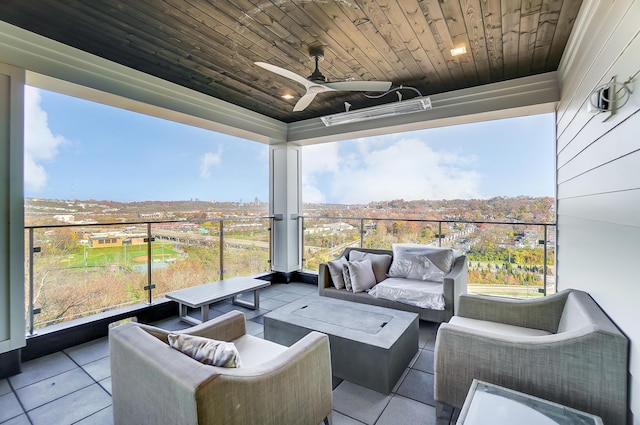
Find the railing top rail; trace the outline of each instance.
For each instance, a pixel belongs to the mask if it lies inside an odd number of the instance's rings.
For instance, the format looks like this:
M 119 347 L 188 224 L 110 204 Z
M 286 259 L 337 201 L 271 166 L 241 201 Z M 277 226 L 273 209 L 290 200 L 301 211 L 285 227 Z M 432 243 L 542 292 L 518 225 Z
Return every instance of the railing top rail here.
M 424 222 L 439 223 L 443 222 L 448 223 L 479 224 L 517 225 L 556 226 L 556 222 L 530 222 L 508 221 L 488 221 L 466 220 L 435 219 L 421 219 L 399 218 L 383 218 L 361 217 L 324 216 L 306 216 L 301 216 L 305 219 L 336 219 L 338 218 L 342 220 L 361 220 L 384 221 L 396 221 L 419 222 Z
M 147 220 L 143 221 L 118 222 L 96 223 L 78 223 L 60 224 L 38 225 L 25 225 L 24 229 L 60 228 L 77 227 L 92 227 L 107 226 L 130 225 L 166 224 L 167 223 L 202 223 L 211 222 L 234 221 L 242 221 L 266 219 L 272 219 L 275 217 L 269 216 L 257 216 L 253 217 L 240 217 L 218 218 L 196 219 L 172 220 L 152 221 Z

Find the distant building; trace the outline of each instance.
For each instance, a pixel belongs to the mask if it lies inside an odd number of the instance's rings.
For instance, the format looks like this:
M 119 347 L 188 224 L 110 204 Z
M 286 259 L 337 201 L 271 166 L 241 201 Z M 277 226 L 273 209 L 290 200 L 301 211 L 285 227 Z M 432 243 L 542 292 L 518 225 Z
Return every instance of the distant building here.
M 115 233 L 93 233 L 85 236 L 85 238 L 88 242 L 88 246 L 92 248 L 113 247 L 127 246 L 144 244 L 145 242 L 146 235 L 142 233 L 136 234 L 130 234 L 119 232 Z
M 66 214 L 62 215 L 54 215 L 54 219 L 67 223 L 71 223 L 74 222 L 74 215 Z
M 163 218 L 164 214 L 161 212 L 156 212 L 154 213 L 142 213 L 138 214 L 138 217 L 142 219 L 159 219 Z

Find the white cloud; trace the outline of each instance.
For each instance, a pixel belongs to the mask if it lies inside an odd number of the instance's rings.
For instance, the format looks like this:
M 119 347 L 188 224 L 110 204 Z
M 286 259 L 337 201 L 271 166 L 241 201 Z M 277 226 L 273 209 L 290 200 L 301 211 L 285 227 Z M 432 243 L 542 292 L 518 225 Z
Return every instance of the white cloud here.
M 399 199 L 411 200 L 426 199 L 481 198 L 479 187 L 482 176 L 473 169 L 477 161 L 474 156 L 466 156 L 453 152 L 436 152 L 425 142 L 415 138 L 395 139 L 387 137 L 357 140 L 355 144 L 333 143 L 327 147 L 305 147 L 304 156 L 311 157 L 309 165 L 306 160 L 303 166 L 303 190 L 305 202 L 312 202 L 312 199 L 320 199 L 320 203 L 328 198 L 339 203 L 367 203 L 373 201 Z M 322 196 L 322 188 L 329 192 Z
M 49 127 L 48 118 L 48 114 L 42 109 L 40 104 L 41 100 L 40 91 L 35 88 L 26 86 L 25 89 L 25 132 L 24 161 L 24 182 L 26 191 L 31 192 L 37 192 L 43 189 L 46 185 L 48 177 L 47 173 L 42 163 L 53 160 L 58 153 L 59 147 L 69 143 L 62 135 L 54 135 Z
M 340 168 L 340 156 L 337 143 L 326 143 L 324 144 L 313 145 L 304 147 L 302 158 L 302 190 L 304 202 L 315 203 L 322 203 L 326 202 L 326 197 L 318 186 L 319 179 L 323 178 L 322 174 L 331 173 L 336 173 Z
M 303 165 L 302 167 L 303 177 L 325 172 L 334 172 L 340 170 L 340 163 L 339 143 L 324 143 L 320 144 L 307 146 L 303 147 L 303 154 L 302 159 Z
M 216 153 L 211 152 L 207 152 L 203 157 L 201 161 L 200 168 L 200 176 L 207 179 L 211 177 L 210 169 L 214 166 L 220 165 L 222 160 L 222 146 L 219 146 Z
M 326 203 L 327 201 L 326 197 L 319 188 L 312 184 L 307 183 L 303 182 L 302 186 L 303 200 L 306 203 Z

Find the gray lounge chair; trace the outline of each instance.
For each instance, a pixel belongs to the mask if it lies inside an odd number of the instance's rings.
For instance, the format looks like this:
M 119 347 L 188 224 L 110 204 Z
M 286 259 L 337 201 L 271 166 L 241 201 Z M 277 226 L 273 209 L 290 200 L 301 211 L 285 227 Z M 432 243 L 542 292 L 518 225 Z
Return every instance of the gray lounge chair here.
M 434 395 L 439 416 L 444 405 L 460 408 L 474 378 L 502 386 L 565 405 L 600 416 L 606 425 L 626 424 L 627 414 L 628 340 L 586 292 L 567 290 L 548 297 L 534 300 L 518 300 L 484 296 L 460 295 L 458 312 L 450 322 L 441 325 L 436 338 L 434 366 L 435 382 Z

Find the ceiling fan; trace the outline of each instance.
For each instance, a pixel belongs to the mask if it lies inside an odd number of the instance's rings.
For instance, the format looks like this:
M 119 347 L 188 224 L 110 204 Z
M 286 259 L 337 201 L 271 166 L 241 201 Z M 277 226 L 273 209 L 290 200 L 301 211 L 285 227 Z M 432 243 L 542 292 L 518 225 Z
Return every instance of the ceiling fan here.
M 263 62 L 253 62 L 257 65 L 267 70 L 292 80 L 302 85 L 306 88 L 306 92 L 298 101 L 294 107 L 293 111 L 302 111 L 310 104 L 318 93 L 333 91 L 381 92 L 387 91 L 391 88 L 392 82 L 384 81 L 362 81 L 352 80 L 346 81 L 328 82 L 319 70 L 318 65 L 319 61 L 323 59 L 324 55 L 322 48 L 310 48 L 309 53 L 310 58 L 315 60 L 315 69 L 309 77 L 305 78 L 293 72 L 277 66 Z

